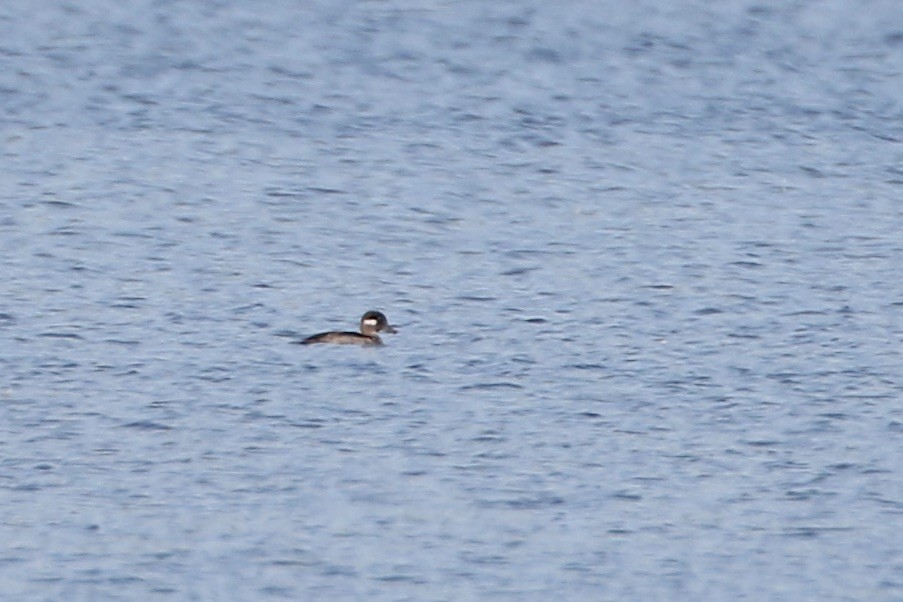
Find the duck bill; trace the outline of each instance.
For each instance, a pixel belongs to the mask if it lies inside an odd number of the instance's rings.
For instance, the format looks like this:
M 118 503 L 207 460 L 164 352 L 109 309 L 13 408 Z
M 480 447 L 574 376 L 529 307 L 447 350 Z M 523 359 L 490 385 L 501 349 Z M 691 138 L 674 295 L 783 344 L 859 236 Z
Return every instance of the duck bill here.
M 394 334 L 398 332 L 393 326 L 389 325 L 387 325 L 383 330 L 383 332 L 388 333 Z

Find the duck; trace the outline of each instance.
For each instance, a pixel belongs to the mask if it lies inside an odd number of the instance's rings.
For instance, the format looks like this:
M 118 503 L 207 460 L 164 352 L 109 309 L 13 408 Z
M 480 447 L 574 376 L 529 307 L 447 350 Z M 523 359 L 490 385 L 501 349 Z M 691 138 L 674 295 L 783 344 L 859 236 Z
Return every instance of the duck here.
M 295 341 L 299 344 L 306 345 L 323 343 L 368 346 L 379 346 L 384 344 L 377 332 L 394 333 L 398 331 L 390 325 L 385 315 L 378 311 L 370 310 L 363 314 L 360 321 L 360 332 L 332 331 L 315 334 L 300 341 Z

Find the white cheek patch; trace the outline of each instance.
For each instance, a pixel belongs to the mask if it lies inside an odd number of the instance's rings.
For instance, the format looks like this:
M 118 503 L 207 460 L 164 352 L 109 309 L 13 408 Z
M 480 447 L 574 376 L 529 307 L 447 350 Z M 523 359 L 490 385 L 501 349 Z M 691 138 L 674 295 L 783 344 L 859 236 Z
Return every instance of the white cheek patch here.
M 370 319 L 363 320 L 363 324 L 370 326 L 376 326 L 377 324 L 377 320 L 372 318 Z

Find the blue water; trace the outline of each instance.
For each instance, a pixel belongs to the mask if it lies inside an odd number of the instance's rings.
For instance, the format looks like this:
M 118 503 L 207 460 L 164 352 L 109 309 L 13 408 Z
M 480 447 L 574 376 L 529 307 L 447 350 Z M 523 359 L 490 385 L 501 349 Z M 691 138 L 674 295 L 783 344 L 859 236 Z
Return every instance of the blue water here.
M 604 2 L 191 2 L 90 0 L 76 3 L 5 2 L 0 9 L 0 592 L 9 600 L 903 600 L 903 14 L 897 0 L 766 3 Z M 353 328 L 367 309 L 381 309 L 401 331 L 378 349 L 291 345 L 291 341 L 321 330 Z

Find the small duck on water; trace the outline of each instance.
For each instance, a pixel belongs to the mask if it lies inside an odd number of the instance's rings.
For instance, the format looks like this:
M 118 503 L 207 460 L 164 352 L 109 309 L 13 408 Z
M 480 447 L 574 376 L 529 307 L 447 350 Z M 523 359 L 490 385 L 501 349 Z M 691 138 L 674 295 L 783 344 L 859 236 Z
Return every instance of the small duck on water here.
M 304 345 L 322 343 L 358 345 L 365 346 L 376 346 L 384 344 L 377 334 L 379 332 L 394 333 L 398 332 L 388 322 L 386 316 L 378 311 L 367 311 L 362 317 L 360 323 L 360 333 L 332 331 L 317 334 L 296 342 Z

